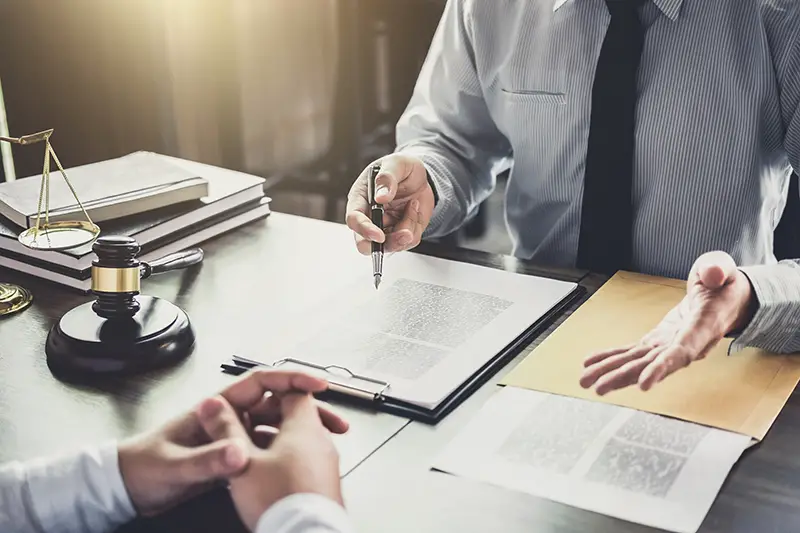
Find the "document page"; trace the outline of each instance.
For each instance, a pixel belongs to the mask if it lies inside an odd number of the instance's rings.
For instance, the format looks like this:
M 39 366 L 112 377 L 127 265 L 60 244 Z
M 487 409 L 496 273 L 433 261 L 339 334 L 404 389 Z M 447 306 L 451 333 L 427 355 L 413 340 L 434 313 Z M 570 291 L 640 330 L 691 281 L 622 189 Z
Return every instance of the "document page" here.
M 377 291 L 372 285 L 371 271 L 358 272 L 353 278 L 344 280 L 334 295 L 317 303 L 303 320 L 301 329 L 284 334 L 280 351 L 270 350 L 279 359 L 295 359 L 323 366 L 336 365 L 353 373 L 389 383 L 386 395 L 423 407 L 435 406 L 577 288 L 577 284 L 518 274 L 412 253 L 400 253 L 387 258 L 383 283 Z M 358 380 L 349 380 L 355 386 Z
M 732 467 L 751 442 L 751 437 L 618 406 L 511 387 L 505 387 L 492 397 L 478 414 L 434 460 L 433 468 L 455 475 L 474 479 L 632 522 L 679 533 L 693 533 L 698 530 Z

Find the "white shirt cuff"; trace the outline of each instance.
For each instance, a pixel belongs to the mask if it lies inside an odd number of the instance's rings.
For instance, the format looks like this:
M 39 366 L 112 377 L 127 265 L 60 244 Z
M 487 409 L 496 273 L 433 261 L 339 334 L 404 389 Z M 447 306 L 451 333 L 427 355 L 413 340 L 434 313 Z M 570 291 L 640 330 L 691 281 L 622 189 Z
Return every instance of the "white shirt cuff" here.
M 273 504 L 260 518 L 253 533 L 349 533 L 354 531 L 348 515 L 342 506 L 330 499 L 321 495 L 309 493 L 291 495 Z
M 70 455 L 36 460 L 26 464 L 27 484 L 34 512 L 43 530 L 52 531 L 83 533 L 105 532 L 114 529 L 135 517 L 135 511 L 126 489 L 119 468 L 116 442 L 112 442 L 95 448 Z
M 731 344 L 730 353 L 737 352 L 746 347 L 760 348 L 775 353 L 792 353 L 800 350 L 800 335 L 797 325 L 800 320 L 800 265 L 794 261 L 783 261 L 776 264 L 748 266 L 739 268 L 748 278 L 759 304 L 758 308 L 750 322 Z

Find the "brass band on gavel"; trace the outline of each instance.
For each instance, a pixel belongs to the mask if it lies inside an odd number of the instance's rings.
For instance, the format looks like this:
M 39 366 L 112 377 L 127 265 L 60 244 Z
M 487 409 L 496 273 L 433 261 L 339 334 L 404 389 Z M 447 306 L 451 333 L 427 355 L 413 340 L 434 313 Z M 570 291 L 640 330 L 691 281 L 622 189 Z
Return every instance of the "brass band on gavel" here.
M 140 291 L 141 277 L 139 265 L 121 268 L 93 266 L 91 275 L 92 279 L 92 291 L 108 293 L 131 293 Z

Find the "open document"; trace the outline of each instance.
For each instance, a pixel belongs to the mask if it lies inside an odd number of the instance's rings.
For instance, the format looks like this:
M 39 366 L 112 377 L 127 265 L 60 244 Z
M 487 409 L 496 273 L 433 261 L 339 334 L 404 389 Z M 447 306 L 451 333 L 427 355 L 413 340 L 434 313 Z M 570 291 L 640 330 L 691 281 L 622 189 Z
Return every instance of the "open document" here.
M 753 440 L 748 436 L 613 405 L 511 387 L 505 387 L 492 397 L 478 414 L 442 452 L 433 463 L 433 468 L 452 474 L 475 479 L 632 522 L 679 533 L 693 533 L 698 530 L 732 467 Z
M 374 290 L 369 270 L 354 272 L 352 279 L 331 281 L 340 285 L 326 296 L 308 295 L 311 307 L 306 315 L 296 321 L 298 328 L 270 341 L 271 360 L 266 364 L 300 365 L 299 369 L 308 370 L 300 362 L 339 369 L 337 378 L 356 386 L 365 380 L 348 378 L 351 374 L 372 379 L 371 383 L 386 396 L 426 408 L 432 408 L 458 388 L 487 362 L 493 359 L 577 289 L 577 284 L 509 272 L 412 253 L 399 253 L 386 258 L 383 280 L 379 290 Z

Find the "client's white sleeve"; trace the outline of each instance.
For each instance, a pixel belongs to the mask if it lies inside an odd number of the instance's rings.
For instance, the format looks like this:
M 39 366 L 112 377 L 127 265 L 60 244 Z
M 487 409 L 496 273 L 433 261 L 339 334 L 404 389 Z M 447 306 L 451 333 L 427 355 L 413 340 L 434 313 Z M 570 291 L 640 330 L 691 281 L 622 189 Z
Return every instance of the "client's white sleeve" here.
M 116 443 L 109 444 L 67 455 L 12 463 L 0 466 L 0 530 L 4 533 L 108 533 L 135 517 L 135 511 L 126 490 L 119 469 Z
M 332 500 L 317 494 L 294 494 L 277 502 L 264 513 L 258 523 L 254 533 L 353 533 L 354 529 L 344 508 Z

